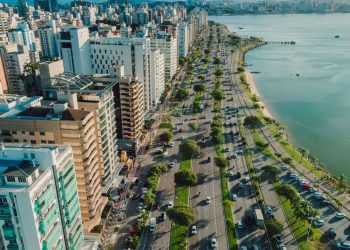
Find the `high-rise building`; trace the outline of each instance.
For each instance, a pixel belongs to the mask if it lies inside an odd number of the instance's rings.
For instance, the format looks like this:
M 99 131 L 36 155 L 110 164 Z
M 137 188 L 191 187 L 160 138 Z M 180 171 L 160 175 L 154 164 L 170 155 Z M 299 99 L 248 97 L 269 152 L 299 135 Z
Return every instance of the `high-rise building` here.
M 186 57 L 188 53 L 189 47 L 189 38 L 187 22 L 183 21 L 181 21 L 179 22 L 178 39 L 178 51 L 179 57 Z
M 176 72 L 178 64 L 178 49 L 177 38 L 175 37 L 171 34 L 164 32 L 159 32 L 156 36 L 156 37 L 151 39 L 151 48 L 154 49 L 159 49 L 164 55 L 164 64 L 165 78 L 168 82 L 172 79 Z
M 41 9 L 42 9 L 49 12 L 57 12 L 58 10 L 58 1 L 56 0 L 35 0 L 34 3 L 35 8 L 38 8 L 39 5 Z
M 158 49 L 152 49 L 150 55 L 150 74 L 151 78 L 150 85 L 150 93 L 152 108 L 156 108 L 160 101 L 160 99 L 165 89 L 165 85 L 164 64 L 164 54 Z
M 42 97 L 33 97 L 29 98 L 24 96 L 6 95 L 1 97 L 0 104 L 0 141 L 34 145 L 41 144 L 60 144 L 69 145 L 72 147 L 75 171 L 77 182 L 81 214 L 84 228 L 84 232 L 90 232 L 94 227 L 100 223 L 102 210 L 107 202 L 107 197 L 102 197 L 101 184 L 103 170 L 98 157 L 98 150 L 97 125 L 95 121 L 93 112 L 69 108 L 67 102 L 58 102 L 54 103 L 50 106 L 41 106 L 41 102 Z
M 25 249 L 29 250 L 46 249 L 80 249 L 83 243 L 83 232 L 78 195 L 77 185 L 71 148 L 68 146 L 40 146 L 6 145 L 2 144 L 0 148 L 0 207 L 0 232 L 3 237 L 4 249 Z
M 5 71 L 5 68 L 2 57 L 1 56 L 1 52 L 0 54 L 0 95 L 4 94 L 8 94 L 9 92 L 9 88 L 7 82 Z
M 38 49 L 36 45 L 36 39 L 35 41 L 34 31 L 30 29 L 28 23 L 26 22 L 22 22 L 17 24 L 17 29 L 9 30 L 7 34 L 10 42 L 20 45 L 27 46 L 30 51 L 35 51 Z
M 35 32 L 37 36 L 40 40 L 41 50 L 41 58 L 47 59 L 50 58 L 54 58 L 58 56 L 56 45 L 55 35 L 54 30 L 52 27 L 44 27 L 36 30 Z
M 91 70 L 90 54 L 89 41 L 89 31 L 87 27 L 72 27 L 67 30 L 63 31 L 58 34 L 59 54 L 60 57 L 63 58 L 64 66 L 64 70 L 66 73 L 81 74 L 90 75 L 92 71 Z
M 124 65 L 125 75 L 134 76 L 138 76 L 138 81 L 143 84 L 144 92 L 144 102 L 145 114 L 149 111 L 150 107 L 150 64 L 150 39 L 145 37 L 124 38 L 108 37 L 106 38 L 94 38 L 90 40 L 91 59 L 92 71 L 96 74 L 109 74 L 112 67 Z
M 5 34 L 9 29 L 9 14 L 1 10 L 0 11 L 0 34 Z
M 93 82 L 93 80 L 81 75 L 77 75 L 73 76 L 65 74 L 60 74 L 51 82 L 51 86 L 47 87 L 44 91 L 44 96 L 50 99 L 54 99 L 63 102 L 68 102 L 70 107 L 82 110 L 91 111 L 94 113 L 94 119 L 98 128 L 96 132 L 96 136 L 98 140 L 98 154 L 100 163 L 103 167 L 103 184 L 107 184 L 112 179 L 120 172 L 122 166 L 119 161 L 118 157 L 117 138 L 116 123 L 114 105 L 113 84 L 109 83 L 105 84 L 101 82 Z M 76 99 L 78 95 L 80 97 Z

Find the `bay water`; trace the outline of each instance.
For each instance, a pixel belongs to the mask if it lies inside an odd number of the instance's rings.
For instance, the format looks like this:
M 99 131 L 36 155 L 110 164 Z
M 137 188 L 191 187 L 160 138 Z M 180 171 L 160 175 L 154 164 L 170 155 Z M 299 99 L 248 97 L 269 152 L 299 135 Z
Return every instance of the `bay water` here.
M 256 15 L 234 16 L 212 16 L 208 19 L 227 25 L 229 29 L 243 36 L 253 36 L 262 38 L 266 41 L 273 42 L 295 41 L 296 45 L 271 44 L 257 48 L 247 53 L 245 62 L 252 65 L 247 68 L 251 71 L 258 71 L 260 74 L 254 74 L 254 81 L 263 101 L 276 120 L 286 125 L 289 138 L 297 147 L 304 147 L 309 149 L 310 153 L 326 165 L 328 170 L 336 175 L 346 174 L 350 180 L 350 25 L 350 14 L 290 14 L 286 15 Z

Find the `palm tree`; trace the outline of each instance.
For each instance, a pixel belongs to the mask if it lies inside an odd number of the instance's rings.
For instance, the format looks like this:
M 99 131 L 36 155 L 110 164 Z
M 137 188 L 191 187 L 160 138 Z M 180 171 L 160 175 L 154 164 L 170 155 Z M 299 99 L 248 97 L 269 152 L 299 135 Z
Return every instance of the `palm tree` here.
M 337 187 L 339 191 L 340 192 L 342 193 L 346 189 L 348 184 L 347 180 L 347 176 L 346 178 L 345 174 L 343 174 L 339 176 L 339 179 Z
M 301 153 L 301 157 L 300 162 L 302 162 L 303 158 L 307 158 L 306 159 L 308 158 L 309 150 L 305 148 L 300 148 L 299 151 Z
M 39 63 L 37 62 L 28 62 L 30 63 L 25 63 L 23 67 L 22 77 L 24 78 L 29 77 L 31 78 L 30 83 L 28 87 L 28 90 L 31 95 L 32 93 L 33 87 L 36 91 L 37 85 L 37 81 L 36 77 L 37 75 L 37 71 L 39 68 Z

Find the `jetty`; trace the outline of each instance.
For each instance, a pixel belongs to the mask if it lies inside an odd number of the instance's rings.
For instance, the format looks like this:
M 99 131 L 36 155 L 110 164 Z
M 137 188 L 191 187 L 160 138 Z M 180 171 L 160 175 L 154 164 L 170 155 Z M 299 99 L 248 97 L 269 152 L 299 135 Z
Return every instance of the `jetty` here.
M 297 43 L 294 41 L 267 41 L 264 43 L 268 44 L 277 45 L 294 45 Z

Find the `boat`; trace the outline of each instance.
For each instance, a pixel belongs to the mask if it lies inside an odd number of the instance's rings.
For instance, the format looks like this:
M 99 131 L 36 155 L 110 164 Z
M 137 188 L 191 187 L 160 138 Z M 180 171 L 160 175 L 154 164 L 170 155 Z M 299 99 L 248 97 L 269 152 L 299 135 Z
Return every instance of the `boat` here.
M 261 72 L 257 71 L 253 71 L 250 73 L 255 74 L 259 74 Z
M 293 45 L 297 43 L 295 41 L 291 41 L 291 42 L 289 43 Z
M 340 35 L 336 35 L 333 37 L 337 38 L 340 38 Z
M 238 27 L 240 30 L 245 28 L 242 27 Z
M 301 76 L 299 75 L 301 74 L 296 74 L 297 77 Z

